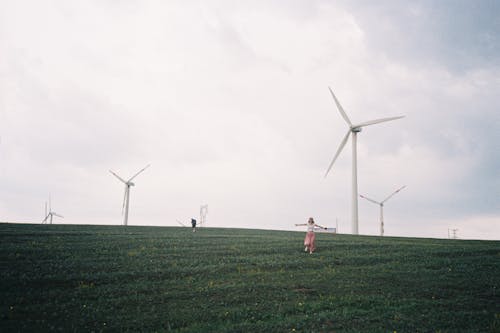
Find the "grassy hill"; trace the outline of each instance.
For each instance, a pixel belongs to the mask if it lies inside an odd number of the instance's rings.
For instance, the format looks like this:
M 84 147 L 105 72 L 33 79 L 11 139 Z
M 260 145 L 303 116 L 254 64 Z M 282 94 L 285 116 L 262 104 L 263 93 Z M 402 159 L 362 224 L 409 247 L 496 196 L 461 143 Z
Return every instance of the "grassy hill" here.
M 0 332 L 30 331 L 163 331 L 186 332 L 487 332 L 500 332 L 500 242 L 368 237 L 324 234 L 317 234 L 318 251 L 312 255 L 305 253 L 302 244 L 304 233 L 277 231 L 205 228 L 193 233 L 187 228 L 4 224 L 0 225 Z

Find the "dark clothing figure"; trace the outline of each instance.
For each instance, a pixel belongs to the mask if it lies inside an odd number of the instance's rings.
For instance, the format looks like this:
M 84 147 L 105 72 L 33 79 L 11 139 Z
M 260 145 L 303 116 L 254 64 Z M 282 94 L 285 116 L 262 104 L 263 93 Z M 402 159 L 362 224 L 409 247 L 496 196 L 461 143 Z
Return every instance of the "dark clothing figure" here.
M 191 221 L 193 233 L 194 232 L 196 231 L 196 225 L 197 221 L 196 220 L 192 218 Z

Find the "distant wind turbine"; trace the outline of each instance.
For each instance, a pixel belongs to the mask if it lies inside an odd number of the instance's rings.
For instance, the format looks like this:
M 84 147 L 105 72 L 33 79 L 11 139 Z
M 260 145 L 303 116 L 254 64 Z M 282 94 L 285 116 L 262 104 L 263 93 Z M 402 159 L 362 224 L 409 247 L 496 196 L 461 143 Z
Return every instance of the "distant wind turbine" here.
M 405 185 L 394 192 L 385 199 L 383 201 L 379 202 L 362 195 L 360 195 L 360 197 L 365 199 L 380 206 L 380 236 L 383 236 L 384 234 L 384 226 L 383 211 L 384 203 L 386 202 L 397 193 L 399 192 L 407 186 Z
M 351 222 L 352 226 L 352 234 L 358 235 L 358 197 L 357 174 L 357 133 L 361 132 L 362 127 L 379 123 L 403 118 L 404 116 L 393 117 L 389 118 L 384 118 L 365 122 L 353 125 L 330 87 L 329 88 L 330 92 L 334 100 L 341 115 L 349 126 L 347 133 L 342 141 L 329 166 L 325 174 L 325 179 L 333 166 L 337 158 L 344 147 L 350 135 L 352 134 L 352 218 Z
M 181 220 L 176 219 L 177 223 L 184 227 L 187 227 L 187 225 L 186 225 L 180 221 Z
M 63 216 L 56 213 L 51 210 L 51 197 L 49 194 L 49 209 L 47 213 L 47 202 L 45 202 L 45 217 L 43 221 L 42 220 L 42 224 L 52 224 L 53 216 L 57 216 L 58 217 L 63 218 Z
M 139 171 L 127 181 L 126 181 L 119 176 L 114 172 L 111 170 L 109 170 L 111 174 L 112 174 L 118 179 L 125 184 L 125 189 L 123 202 L 122 209 L 122 214 L 124 214 L 124 221 L 122 225 L 127 226 L 128 222 L 129 202 L 130 191 L 130 187 L 136 185 L 131 181 L 150 166 L 150 164 L 148 164 L 148 165 Z
M 208 204 L 205 204 L 200 206 L 200 224 L 199 222 L 200 227 L 203 226 L 205 226 L 208 212 Z

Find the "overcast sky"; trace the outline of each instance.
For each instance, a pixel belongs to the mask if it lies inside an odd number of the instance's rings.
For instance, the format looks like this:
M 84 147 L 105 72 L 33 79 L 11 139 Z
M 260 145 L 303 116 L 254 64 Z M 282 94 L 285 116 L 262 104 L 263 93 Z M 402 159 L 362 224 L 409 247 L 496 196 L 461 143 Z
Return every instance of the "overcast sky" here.
M 178 226 L 176 219 L 186 222 L 199 215 L 200 204 L 209 204 L 207 226 L 295 230 L 294 223 L 305 223 L 310 215 L 320 224 L 338 228 L 341 233 L 351 233 L 351 145 L 349 141 L 327 178 L 322 177 L 348 128 L 327 89 L 330 85 L 353 123 L 404 114 L 403 119 L 367 127 L 358 135 L 358 173 L 359 193 L 380 201 L 402 185 L 408 186 L 385 204 L 385 235 L 447 238 L 448 229 L 458 229 L 457 237 L 500 240 L 500 1 L 268 1 L 114 1 L 70 1 L 2 0 L 0 6 L 0 221 L 40 223 L 44 216 L 45 203 L 51 193 L 53 210 L 65 217 L 53 223 L 120 225 L 124 185 L 109 173 L 110 169 L 127 179 L 150 162 L 152 166 L 136 178 L 130 197 L 129 225 Z M 377 235 L 379 231 L 378 206 L 360 198 L 359 205 L 359 234 Z

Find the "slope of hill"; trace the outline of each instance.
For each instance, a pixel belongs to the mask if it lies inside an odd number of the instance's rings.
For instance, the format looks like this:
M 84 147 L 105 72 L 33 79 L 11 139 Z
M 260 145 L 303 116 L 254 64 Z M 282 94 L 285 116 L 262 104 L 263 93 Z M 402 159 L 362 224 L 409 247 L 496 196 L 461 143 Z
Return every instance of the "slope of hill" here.
M 204 228 L 193 234 L 189 228 L 4 224 L 0 225 L 0 331 L 159 331 L 194 332 L 500 332 L 500 242 L 367 237 L 343 235 L 317 234 L 318 251 L 311 255 L 305 253 L 302 244 L 304 233 L 277 231 Z

